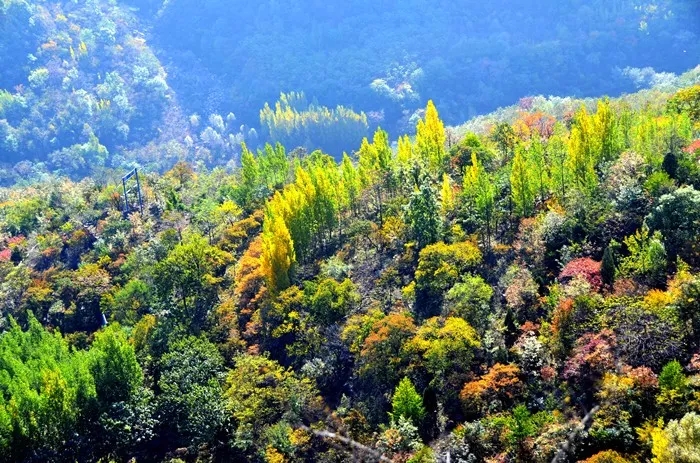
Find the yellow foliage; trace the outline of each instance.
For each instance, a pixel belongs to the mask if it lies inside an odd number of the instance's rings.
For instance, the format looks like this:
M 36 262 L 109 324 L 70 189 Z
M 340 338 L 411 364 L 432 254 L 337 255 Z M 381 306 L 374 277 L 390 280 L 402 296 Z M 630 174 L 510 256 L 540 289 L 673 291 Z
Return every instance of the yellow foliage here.
M 283 454 L 278 451 L 278 450 L 271 445 L 267 447 L 265 454 L 265 461 L 268 463 L 285 463 L 288 461 Z

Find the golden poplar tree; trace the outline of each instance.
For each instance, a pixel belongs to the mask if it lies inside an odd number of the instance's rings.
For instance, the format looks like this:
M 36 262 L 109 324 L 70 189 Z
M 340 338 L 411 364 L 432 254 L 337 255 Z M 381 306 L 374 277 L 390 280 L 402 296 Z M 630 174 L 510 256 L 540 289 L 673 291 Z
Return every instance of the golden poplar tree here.
M 266 277 L 270 289 L 274 292 L 282 291 L 290 286 L 290 270 L 295 261 L 295 255 L 293 242 L 288 227 L 280 214 L 272 209 L 268 206 L 265 217 L 263 228 L 262 255 L 261 255 L 263 271 Z
M 419 121 L 417 126 L 416 143 L 417 151 L 420 157 L 432 170 L 437 171 L 443 167 L 447 154 L 445 149 L 446 135 L 444 124 L 440 119 L 438 112 L 431 99 L 427 105 L 424 119 Z

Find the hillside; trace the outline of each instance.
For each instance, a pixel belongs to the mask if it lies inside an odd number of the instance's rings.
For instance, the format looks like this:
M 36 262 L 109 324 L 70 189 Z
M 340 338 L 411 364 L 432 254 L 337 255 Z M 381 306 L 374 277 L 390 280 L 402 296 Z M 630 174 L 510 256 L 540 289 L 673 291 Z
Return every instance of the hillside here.
M 534 98 L 467 125 L 480 133 L 446 130 L 435 105 L 429 101 L 413 137 L 403 136 L 393 150 L 387 133 L 379 129 L 339 162 L 318 150 L 310 154 L 269 145 L 255 152 L 242 145 L 239 170 L 180 163 L 164 174 L 140 173 L 144 211 L 125 214 L 121 185 L 97 177 L 75 181 L 52 175 L 40 183 L 0 190 L 0 461 L 208 461 L 323 462 L 362 461 L 429 462 L 448 461 L 551 462 L 561 448 L 560 462 L 690 462 L 700 449 L 694 429 L 700 425 L 700 320 L 698 316 L 700 205 L 700 89 L 697 70 L 683 76 L 671 90 L 660 88 L 625 97 L 572 104 L 570 100 Z
M 568 95 L 578 98 L 635 91 L 698 64 L 700 11 L 695 0 L 562 2 L 523 0 L 516 2 L 373 2 L 355 0 L 339 5 L 306 0 L 292 3 L 268 2 L 93 0 L 83 2 L 2 0 L 0 16 L 0 184 L 28 183 L 54 172 L 77 180 L 89 176 L 111 182 L 133 167 L 163 173 L 179 161 L 228 168 L 239 167 L 242 141 L 254 150 L 278 141 L 290 148 L 321 149 L 339 159 L 380 126 L 394 138 L 413 131 L 429 98 L 437 103 L 446 122 L 452 126 L 528 95 Z

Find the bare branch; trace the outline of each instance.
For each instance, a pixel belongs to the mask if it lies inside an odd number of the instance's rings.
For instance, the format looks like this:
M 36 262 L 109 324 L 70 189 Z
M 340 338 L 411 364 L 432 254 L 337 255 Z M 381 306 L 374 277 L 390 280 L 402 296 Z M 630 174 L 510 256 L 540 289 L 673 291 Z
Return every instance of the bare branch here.
M 369 447 L 349 438 L 327 430 L 313 430 L 306 426 L 301 426 L 301 428 L 311 433 L 320 438 L 337 440 L 351 447 L 367 454 L 379 461 L 391 463 L 393 461 L 382 454 Z

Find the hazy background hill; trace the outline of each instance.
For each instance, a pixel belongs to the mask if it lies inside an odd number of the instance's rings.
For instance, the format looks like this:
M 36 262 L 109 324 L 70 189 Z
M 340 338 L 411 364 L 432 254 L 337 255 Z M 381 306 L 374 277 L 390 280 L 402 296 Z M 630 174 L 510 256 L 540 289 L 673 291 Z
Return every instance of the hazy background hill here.
M 247 120 L 254 120 L 263 102 L 275 100 L 280 91 L 302 90 L 327 105 L 345 104 L 366 111 L 384 111 L 387 123 L 394 124 L 403 110 L 422 108 L 429 97 L 435 100 L 449 124 L 456 124 L 478 113 L 487 112 L 527 94 L 549 94 L 589 96 L 633 90 L 632 83 L 618 71 L 623 68 L 652 66 L 664 71 L 681 72 L 697 64 L 700 53 L 700 7 L 696 1 L 585 0 L 559 1 L 548 0 L 442 1 L 414 0 L 405 1 L 367 0 L 328 2 L 315 0 L 246 2 L 214 0 L 184 0 L 171 2 L 134 0 L 127 3 L 141 9 L 141 17 L 152 26 L 152 38 L 170 72 L 172 85 L 186 98 L 182 100 L 190 110 L 213 111 L 231 107 Z M 379 78 L 386 84 L 370 85 Z
M 89 174 L 112 178 L 135 166 L 161 171 L 182 160 L 210 166 L 239 164 L 242 141 L 255 148 L 266 141 L 279 141 L 290 147 L 320 148 L 336 157 L 359 146 L 359 141 L 379 125 L 393 137 L 412 130 L 428 99 L 433 99 L 450 126 L 514 102 L 524 95 L 562 95 L 581 97 L 618 94 L 657 84 L 671 72 L 679 73 L 696 65 L 700 58 L 700 8 L 695 0 L 535 1 L 456 2 L 415 0 L 402 2 L 358 0 L 338 3 L 309 0 L 290 2 L 90 0 L 78 2 L 35 0 L 2 0 L 0 14 L 0 183 L 9 184 L 51 172 L 79 177 Z

